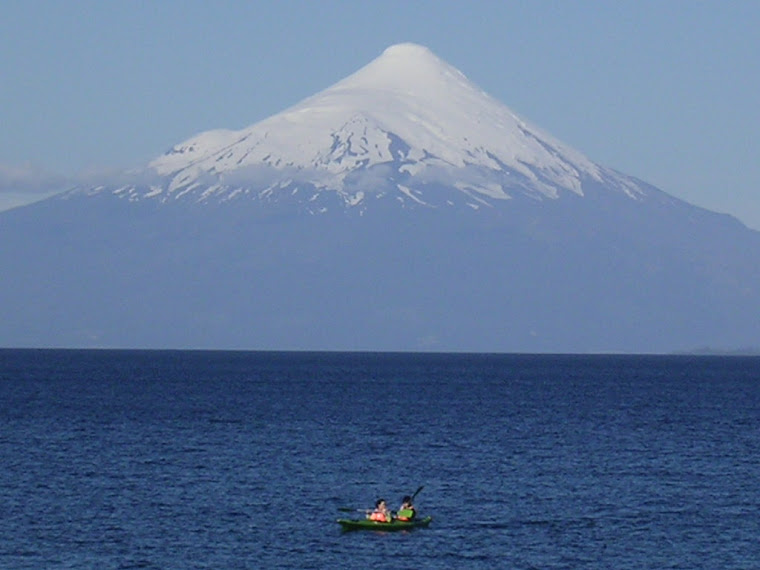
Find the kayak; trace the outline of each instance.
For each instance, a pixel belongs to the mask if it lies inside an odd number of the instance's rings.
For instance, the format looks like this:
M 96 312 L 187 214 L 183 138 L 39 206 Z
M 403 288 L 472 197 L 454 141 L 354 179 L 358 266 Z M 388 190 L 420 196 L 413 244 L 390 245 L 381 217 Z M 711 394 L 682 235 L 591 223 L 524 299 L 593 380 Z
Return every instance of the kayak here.
M 364 519 L 360 520 L 342 519 L 336 520 L 345 531 L 353 530 L 358 530 L 391 531 L 408 530 L 420 527 L 427 527 L 432 520 L 431 515 L 417 520 L 407 521 L 394 520 L 391 522 L 381 522 Z

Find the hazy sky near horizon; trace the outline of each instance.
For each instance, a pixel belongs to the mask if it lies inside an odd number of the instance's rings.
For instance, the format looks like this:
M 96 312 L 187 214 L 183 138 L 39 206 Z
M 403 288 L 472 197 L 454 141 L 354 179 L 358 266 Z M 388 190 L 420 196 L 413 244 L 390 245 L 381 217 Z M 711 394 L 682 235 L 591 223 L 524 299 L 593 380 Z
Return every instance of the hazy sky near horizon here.
M 749 226 L 760 230 L 760 2 L 753 0 L 718 1 L 680 0 L 458 1 L 388 0 L 381 2 L 346 0 L 245 2 L 241 1 L 5 0 L 0 31 L 0 167 L 29 167 L 72 177 L 87 172 L 139 166 L 196 133 L 215 128 L 238 129 L 253 124 L 329 86 L 368 63 L 390 45 L 408 41 L 425 45 L 523 118 L 539 126 L 598 163 L 631 174 L 691 203 L 737 216 Z

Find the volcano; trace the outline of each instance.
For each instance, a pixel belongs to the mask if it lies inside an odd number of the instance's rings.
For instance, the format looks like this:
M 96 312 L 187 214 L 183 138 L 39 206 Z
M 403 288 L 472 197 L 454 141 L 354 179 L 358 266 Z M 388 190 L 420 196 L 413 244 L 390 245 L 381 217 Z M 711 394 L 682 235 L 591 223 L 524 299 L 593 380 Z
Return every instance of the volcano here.
M 286 110 L 244 129 L 206 131 L 178 144 L 142 168 L 28 206 L 0 213 L 0 239 L 11 246 L 0 251 L 0 346 L 30 346 L 321 350 L 547 352 L 669 352 L 706 347 L 723 350 L 760 346 L 760 233 L 746 228 L 738 220 L 690 205 L 636 178 L 598 164 L 512 112 L 422 45 L 393 45 L 359 71 Z

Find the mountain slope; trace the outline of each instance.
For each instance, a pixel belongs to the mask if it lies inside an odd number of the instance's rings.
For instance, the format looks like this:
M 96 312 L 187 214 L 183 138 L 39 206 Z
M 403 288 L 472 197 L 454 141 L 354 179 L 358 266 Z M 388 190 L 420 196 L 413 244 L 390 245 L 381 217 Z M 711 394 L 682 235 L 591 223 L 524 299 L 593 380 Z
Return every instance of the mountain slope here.
M 463 74 L 420 45 L 404 44 L 392 46 L 370 64 L 329 88 L 276 115 L 240 131 L 218 130 L 202 133 L 178 145 L 148 165 L 161 181 L 148 189 L 125 188 L 129 194 L 161 198 L 229 199 L 244 193 L 268 198 L 300 189 L 308 201 L 321 192 L 337 192 L 345 205 L 365 207 L 369 195 L 395 198 L 406 204 L 446 205 L 447 199 L 430 192 L 430 185 L 442 182 L 466 195 L 470 203 L 477 207 L 523 194 L 536 198 L 555 198 L 564 192 L 582 194 L 585 181 L 603 182 L 636 198 L 642 191 L 637 183 L 596 165 L 581 154 L 523 120 L 468 81 Z
M 724 349 L 760 346 L 760 235 L 731 218 L 691 206 L 637 179 L 600 166 L 519 117 L 467 81 L 462 74 L 419 45 L 393 46 L 352 76 L 280 113 L 243 130 L 200 133 L 151 162 L 144 170 L 0 214 L 0 243 L 13 245 L 0 250 L 0 346 L 105 346 L 109 347 L 566 352 L 663 352 L 708 347 Z

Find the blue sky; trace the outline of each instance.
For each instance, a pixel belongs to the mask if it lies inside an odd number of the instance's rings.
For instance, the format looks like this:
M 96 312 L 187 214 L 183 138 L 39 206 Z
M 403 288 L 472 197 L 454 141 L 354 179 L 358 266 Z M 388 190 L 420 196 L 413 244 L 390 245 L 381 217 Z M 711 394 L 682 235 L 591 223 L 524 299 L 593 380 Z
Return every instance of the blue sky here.
M 716 1 L 645 0 L 573 1 L 400 1 L 366 2 L 351 0 L 241 2 L 233 1 L 158 1 L 5 0 L 0 31 L 0 165 L 27 165 L 61 174 L 141 165 L 189 136 L 213 128 L 241 128 L 261 120 L 349 75 L 395 43 L 408 41 L 424 44 L 520 115 L 599 162 L 645 180 L 678 197 L 713 210 L 730 213 L 760 230 L 760 56 L 760 2 L 754 0 Z

